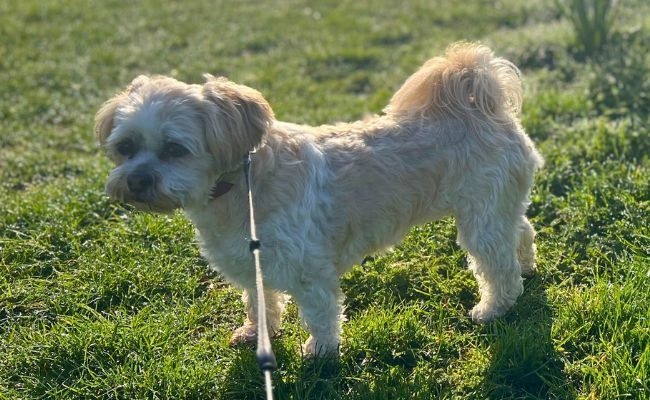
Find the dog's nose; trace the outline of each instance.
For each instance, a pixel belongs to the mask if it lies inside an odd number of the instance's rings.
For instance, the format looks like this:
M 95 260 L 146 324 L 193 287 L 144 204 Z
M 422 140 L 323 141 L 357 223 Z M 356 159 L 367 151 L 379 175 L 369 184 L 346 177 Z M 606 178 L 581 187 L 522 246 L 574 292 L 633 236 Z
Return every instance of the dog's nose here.
M 136 193 L 145 191 L 151 188 L 154 184 L 154 178 L 152 174 L 148 172 L 142 171 L 137 171 L 127 176 L 127 185 L 130 191 Z

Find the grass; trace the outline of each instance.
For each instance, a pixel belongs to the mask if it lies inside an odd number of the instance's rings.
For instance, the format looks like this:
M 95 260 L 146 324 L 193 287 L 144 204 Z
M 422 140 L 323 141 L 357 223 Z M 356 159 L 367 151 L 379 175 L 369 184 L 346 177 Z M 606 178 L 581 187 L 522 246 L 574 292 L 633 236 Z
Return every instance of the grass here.
M 617 8 L 617 30 L 597 61 L 575 57 L 571 27 L 552 2 L 401 2 L 310 2 L 295 0 L 267 2 L 160 1 L 0 1 L 0 351 L 0 399 L 263 399 L 262 382 L 252 348 L 228 346 L 229 333 L 244 319 L 239 293 L 208 271 L 196 248 L 192 228 L 180 213 L 166 218 L 133 212 L 104 198 L 102 186 L 110 167 L 91 137 L 93 116 L 100 104 L 139 73 L 162 73 L 197 82 L 204 72 L 224 75 L 263 91 L 280 119 L 313 124 L 360 118 L 364 113 L 379 112 L 397 86 L 427 58 L 440 53 L 448 43 L 461 39 L 481 40 L 522 67 L 527 88 L 522 122 L 546 158 L 546 167 L 538 175 L 529 214 L 538 231 L 539 272 L 525 281 L 525 294 L 506 317 L 485 326 L 471 324 L 466 313 L 477 300 L 477 288 L 455 239 L 454 221 L 444 220 L 415 228 L 397 248 L 356 267 L 343 278 L 348 318 L 341 357 L 336 360 L 305 360 L 299 350 L 306 337 L 292 303 L 280 337 L 273 342 L 280 366 L 273 378 L 278 399 L 549 399 L 648 399 L 650 368 L 650 143 L 647 87 L 649 7 L 644 1 L 622 1 Z

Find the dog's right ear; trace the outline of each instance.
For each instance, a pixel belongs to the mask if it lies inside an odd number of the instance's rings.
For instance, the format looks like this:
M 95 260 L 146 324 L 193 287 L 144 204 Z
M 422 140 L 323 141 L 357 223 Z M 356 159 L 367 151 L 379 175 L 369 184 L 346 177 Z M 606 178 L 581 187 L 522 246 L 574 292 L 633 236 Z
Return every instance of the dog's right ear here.
M 94 132 L 97 139 L 102 146 L 105 145 L 107 139 L 113 129 L 115 113 L 118 107 L 135 91 L 150 80 L 149 76 L 141 75 L 133 80 L 126 89 L 109 100 L 104 103 L 96 114 L 95 119 Z

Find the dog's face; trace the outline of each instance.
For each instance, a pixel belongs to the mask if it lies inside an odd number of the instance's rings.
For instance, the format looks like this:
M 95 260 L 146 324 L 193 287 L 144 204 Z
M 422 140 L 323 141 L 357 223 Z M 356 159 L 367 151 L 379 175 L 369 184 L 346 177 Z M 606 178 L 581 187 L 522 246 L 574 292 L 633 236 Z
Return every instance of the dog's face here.
M 171 78 L 139 76 L 126 90 L 105 103 L 96 115 L 95 132 L 100 143 L 116 166 L 109 176 L 105 189 L 111 198 L 134 205 L 138 209 L 157 212 L 170 212 L 175 209 L 195 205 L 205 204 L 216 181 L 224 174 L 237 168 L 243 156 L 260 143 L 273 118 L 273 112 L 260 93 L 250 88 L 235 84 L 225 79 L 206 75 L 207 81 L 202 85 L 189 85 Z

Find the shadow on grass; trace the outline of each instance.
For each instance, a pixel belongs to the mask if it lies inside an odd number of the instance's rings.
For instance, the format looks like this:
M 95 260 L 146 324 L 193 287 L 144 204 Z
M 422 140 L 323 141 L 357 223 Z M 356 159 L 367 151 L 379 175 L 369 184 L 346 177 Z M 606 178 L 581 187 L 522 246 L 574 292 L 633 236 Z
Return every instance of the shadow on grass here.
M 339 378 L 341 371 L 341 365 L 338 357 L 310 358 L 304 358 L 291 347 L 286 347 L 282 341 L 276 339 L 273 344 L 275 354 L 278 361 L 278 369 L 272 373 L 274 398 L 283 399 L 287 398 L 296 399 L 330 399 L 339 398 Z M 254 346 L 241 346 L 235 356 L 220 389 L 223 399 L 266 399 L 264 389 L 264 378 L 257 363 Z
M 485 327 L 491 354 L 491 363 L 486 372 L 480 387 L 483 397 L 491 399 L 537 399 L 575 399 L 576 396 L 567 381 L 562 360 L 553 345 L 551 334 L 553 315 L 548 303 L 543 279 L 539 274 L 526 281 L 525 292 L 511 313 L 502 320 Z
M 448 367 L 453 365 L 457 344 L 450 344 L 449 354 L 440 348 L 432 359 L 419 358 L 417 368 L 400 358 L 389 358 L 405 349 L 413 349 L 412 339 L 416 339 L 421 327 L 414 316 L 413 323 L 397 327 L 391 325 L 396 319 L 389 318 L 379 324 L 374 336 L 368 332 L 359 348 L 379 350 L 356 357 L 354 350 L 355 346 L 348 342 L 348 349 L 341 359 L 304 359 L 294 346 L 282 340 L 274 340 L 273 345 L 278 361 L 278 369 L 273 375 L 276 398 L 309 399 L 331 399 L 348 398 L 353 399 L 450 398 L 461 389 L 453 386 L 445 372 Z M 515 307 L 506 317 L 488 325 L 469 329 L 483 336 L 481 347 L 489 349 L 489 366 L 479 368 L 484 371 L 478 384 L 468 383 L 472 398 L 503 399 L 577 399 L 566 375 L 562 359 L 555 349 L 552 339 L 553 314 L 547 300 L 545 282 L 540 274 L 526 280 L 524 293 Z M 253 347 L 243 347 L 235 356 L 220 389 L 224 399 L 264 399 L 263 379 L 256 362 Z M 374 342 L 379 337 L 394 340 L 391 344 Z M 357 328 L 369 328 L 357 321 Z

